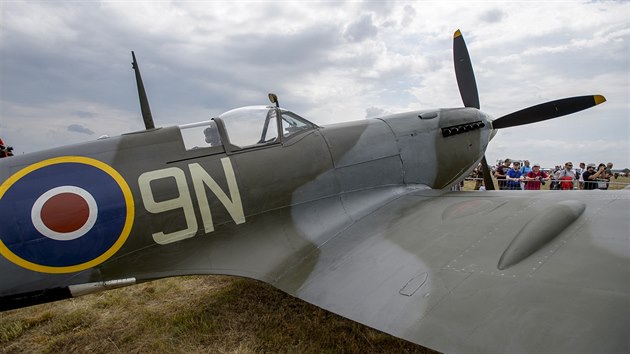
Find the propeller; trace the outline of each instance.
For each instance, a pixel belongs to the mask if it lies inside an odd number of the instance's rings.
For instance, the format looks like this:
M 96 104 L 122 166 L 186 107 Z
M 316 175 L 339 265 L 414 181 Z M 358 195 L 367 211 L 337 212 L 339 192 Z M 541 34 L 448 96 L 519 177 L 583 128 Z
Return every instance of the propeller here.
M 454 33 L 453 42 L 453 50 L 455 74 L 460 94 L 465 107 L 471 107 L 480 109 L 480 105 L 477 86 L 468 50 L 461 31 L 459 29 Z M 486 190 L 495 190 L 490 168 L 484 155 L 480 161 L 482 168 L 484 183 Z
M 465 107 L 473 107 L 479 109 L 480 107 L 478 92 L 473 69 L 469 54 L 463 37 L 459 29 L 454 33 L 453 44 L 453 50 L 455 71 L 460 94 Z
M 548 102 L 533 106 L 508 114 L 493 121 L 491 126 L 495 129 L 500 129 L 533 123 L 555 118 L 577 112 L 594 106 L 602 103 L 606 101 L 605 97 L 600 95 L 593 95 L 589 96 L 583 96 L 566 98 Z
M 591 95 L 589 96 L 583 96 L 567 98 L 551 101 L 526 108 L 501 117 L 492 121 L 492 129 L 500 129 L 533 123 L 555 118 L 574 113 L 595 106 L 606 101 L 603 95 Z M 453 42 L 454 65 L 458 87 L 465 107 L 480 108 L 477 86 L 469 54 L 464 39 L 460 30 L 458 30 L 454 33 Z M 484 183 L 487 190 L 494 190 L 494 185 L 485 156 L 480 161 L 484 175 Z
M 491 175 L 491 171 L 487 163 L 485 155 L 484 155 L 480 161 L 482 169 L 483 175 L 484 185 L 487 191 L 488 190 L 495 190 L 494 185 L 494 183 Z

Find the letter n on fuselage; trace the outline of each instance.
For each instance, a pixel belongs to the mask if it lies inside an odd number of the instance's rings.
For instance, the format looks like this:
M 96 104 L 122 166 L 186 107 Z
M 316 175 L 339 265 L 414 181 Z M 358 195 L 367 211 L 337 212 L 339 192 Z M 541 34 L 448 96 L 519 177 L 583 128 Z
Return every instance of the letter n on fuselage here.
M 207 196 L 204 187 L 208 187 L 226 209 L 236 224 L 243 224 L 245 221 L 241 198 L 231 161 L 227 158 L 222 158 L 221 161 L 226 178 L 230 195 L 230 197 L 222 190 L 214 179 L 197 163 L 190 164 L 189 168 L 191 175 L 203 222 L 205 233 L 214 232 L 214 226 L 209 205 Z

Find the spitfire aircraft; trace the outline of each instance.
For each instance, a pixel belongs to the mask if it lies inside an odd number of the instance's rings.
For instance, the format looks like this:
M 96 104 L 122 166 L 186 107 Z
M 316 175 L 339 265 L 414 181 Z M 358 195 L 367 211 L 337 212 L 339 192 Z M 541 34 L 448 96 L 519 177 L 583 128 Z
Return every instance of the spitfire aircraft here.
M 515 352 L 630 352 L 630 231 L 628 191 L 514 191 L 450 192 L 447 188 L 463 179 L 481 162 L 486 167 L 484 152 L 498 130 L 571 114 L 606 101 L 601 95 L 566 98 L 537 105 L 495 119 L 481 111 L 474 73 L 463 37 L 458 30 L 453 38 L 455 72 L 464 107 L 415 111 L 321 127 L 280 106 L 276 95 L 269 94 L 272 104 L 235 109 L 203 122 L 155 129 L 135 56 L 133 61 L 146 130 L 79 144 L 0 160 L 0 308 L 7 310 L 173 276 L 197 274 L 223 274 L 258 279 L 310 303 L 385 332 L 442 352 Z

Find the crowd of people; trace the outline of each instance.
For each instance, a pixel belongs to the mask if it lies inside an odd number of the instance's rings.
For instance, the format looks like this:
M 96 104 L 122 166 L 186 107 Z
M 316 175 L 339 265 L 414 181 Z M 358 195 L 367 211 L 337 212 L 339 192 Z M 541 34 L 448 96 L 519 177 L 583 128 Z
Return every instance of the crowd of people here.
M 543 185 L 550 183 L 549 189 L 560 190 L 569 190 L 578 189 L 587 190 L 600 189 L 605 190 L 609 188 L 610 180 L 614 175 L 612 171 L 613 165 L 610 161 L 608 164 L 602 163 L 596 166 L 592 163 L 587 165 L 582 162 L 575 169 L 572 162 L 566 162 L 564 166 L 558 165 L 552 170 L 544 171 L 538 163 L 530 164 L 530 161 L 524 160 L 522 166 L 520 161 L 512 161 L 506 158 L 503 162 L 494 167 L 491 172 L 493 177 L 497 179 L 499 190 L 540 190 Z M 483 171 L 480 165 L 474 170 L 472 177 L 476 180 L 475 190 L 484 189 L 483 182 Z

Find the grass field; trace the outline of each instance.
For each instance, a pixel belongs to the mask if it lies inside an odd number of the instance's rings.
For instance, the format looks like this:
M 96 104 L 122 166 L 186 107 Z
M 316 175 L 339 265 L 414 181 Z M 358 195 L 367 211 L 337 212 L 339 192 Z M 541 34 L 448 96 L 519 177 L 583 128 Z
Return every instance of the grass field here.
M 68 300 L 0 313 L 0 353 L 56 353 L 60 352 L 119 353 L 155 352 L 160 353 L 241 353 L 263 352 L 284 353 L 426 353 L 431 351 L 424 348 L 356 323 L 301 301 L 260 282 L 221 276 L 199 276 L 166 279 Z M 465 181 L 465 190 L 474 189 L 474 181 Z M 630 178 L 620 178 L 617 182 L 630 183 Z M 620 189 L 625 185 L 614 185 L 610 188 Z
M 260 282 L 223 276 L 193 276 L 166 279 L 68 300 L 0 313 L 0 353 L 62 353 L 79 352 L 102 353 L 308 353 L 433 353 L 424 348 L 356 323 L 296 299 Z

